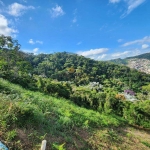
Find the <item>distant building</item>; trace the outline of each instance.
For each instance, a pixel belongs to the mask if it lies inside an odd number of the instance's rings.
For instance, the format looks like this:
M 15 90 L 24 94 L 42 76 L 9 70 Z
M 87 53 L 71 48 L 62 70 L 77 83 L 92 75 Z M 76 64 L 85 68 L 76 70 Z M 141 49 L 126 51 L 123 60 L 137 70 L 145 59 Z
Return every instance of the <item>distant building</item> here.
M 126 99 L 127 100 L 132 101 L 136 101 L 137 99 L 135 96 L 135 92 L 131 90 L 127 89 L 129 90 L 124 90 L 124 93 L 123 93 Z

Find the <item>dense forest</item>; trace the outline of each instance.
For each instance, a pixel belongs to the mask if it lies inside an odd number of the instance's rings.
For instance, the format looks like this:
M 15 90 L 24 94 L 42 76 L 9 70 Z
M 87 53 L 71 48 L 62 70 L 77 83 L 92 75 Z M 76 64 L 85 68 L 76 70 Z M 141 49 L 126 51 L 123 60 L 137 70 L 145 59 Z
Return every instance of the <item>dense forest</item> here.
M 40 54 L 36 55 L 29 53 L 25 53 L 21 51 L 21 46 L 18 41 L 9 36 L 2 35 L 0 38 L 0 73 L 1 83 L 5 82 L 1 80 L 3 79 L 7 80 L 11 83 L 20 85 L 23 89 L 29 90 L 33 92 L 40 92 L 50 96 L 50 95 L 59 98 L 66 99 L 78 106 L 86 108 L 98 113 L 104 113 L 108 115 L 113 114 L 124 119 L 124 121 L 130 123 L 128 124 L 139 126 L 143 128 L 150 128 L 150 120 L 149 122 L 150 114 L 150 83 L 150 75 L 138 71 L 122 65 L 117 65 L 113 63 L 109 62 L 97 61 L 74 54 L 65 52 L 52 54 Z M 12 94 L 16 94 L 10 90 L 10 87 L 0 84 L 0 89 L 3 93 Z M 32 109 L 28 108 L 27 110 L 24 110 L 26 114 L 25 117 L 27 119 L 32 116 Z M 16 114 L 18 118 L 19 121 L 20 114 Z M 16 106 L 20 109 L 24 109 L 18 106 Z M 2 120 L 7 118 L 0 118 Z M 11 121 L 9 117 L 9 124 Z M 19 124 L 23 126 L 20 122 Z M 15 123 L 18 121 L 14 121 Z
M 33 74 L 39 75 L 43 75 L 43 77 L 52 78 L 52 79 L 56 79 L 59 81 L 73 81 L 77 85 L 86 85 L 90 83 L 88 82 L 98 82 L 102 84 L 104 84 L 105 80 L 108 80 L 108 82 L 112 82 L 110 86 L 118 86 L 113 83 L 113 80 L 117 79 L 121 82 L 125 82 L 123 83 L 130 87 L 128 88 L 136 89 L 136 90 L 141 86 L 147 82 L 149 82 L 149 76 L 143 73 L 139 73 L 138 71 L 129 69 L 128 67 L 116 65 L 108 62 L 97 61 L 86 58 L 82 56 L 79 56 L 75 54 L 71 54 L 64 52 L 63 53 L 49 54 L 51 55 L 40 54 L 36 56 L 34 55 L 30 55 L 26 58 L 31 64 L 33 67 Z

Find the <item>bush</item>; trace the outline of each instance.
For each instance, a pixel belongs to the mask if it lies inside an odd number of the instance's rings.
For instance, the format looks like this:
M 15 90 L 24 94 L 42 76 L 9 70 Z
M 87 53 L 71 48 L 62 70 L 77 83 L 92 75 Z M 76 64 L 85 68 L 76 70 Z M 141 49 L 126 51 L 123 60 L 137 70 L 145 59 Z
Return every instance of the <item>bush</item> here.
M 37 126 L 39 123 L 39 125 L 43 122 L 44 116 L 43 114 L 38 107 L 32 104 L 18 103 L 11 104 L 13 103 L 11 103 L 8 109 L 8 112 L 6 116 L 6 120 L 8 124 L 14 124 L 18 126 L 23 126 L 29 124 L 33 124 L 31 125 Z
M 130 124 L 132 124 L 142 126 L 145 128 L 150 128 L 150 119 L 149 121 L 150 115 L 150 100 L 145 100 L 147 101 L 142 101 L 134 103 L 130 102 L 126 102 L 125 105 L 123 112 L 123 117 L 128 120 Z

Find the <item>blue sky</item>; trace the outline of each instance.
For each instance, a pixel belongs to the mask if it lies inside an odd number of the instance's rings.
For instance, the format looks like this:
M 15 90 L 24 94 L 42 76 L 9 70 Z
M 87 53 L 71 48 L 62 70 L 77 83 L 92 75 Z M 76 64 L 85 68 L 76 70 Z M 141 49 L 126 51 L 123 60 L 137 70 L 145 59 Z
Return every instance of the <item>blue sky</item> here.
M 0 34 L 9 35 L 13 37 L 18 40 L 21 45 L 21 50 L 27 52 L 31 52 L 36 54 L 43 53 L 67 52 L 76 53 L 83 56 L 98 60 L 106 60 L 118 58 L 123 58 L 140 54 L 150 52 L 150 0 L 47 0 L 43 1 L 39 0 L 0 0 Z

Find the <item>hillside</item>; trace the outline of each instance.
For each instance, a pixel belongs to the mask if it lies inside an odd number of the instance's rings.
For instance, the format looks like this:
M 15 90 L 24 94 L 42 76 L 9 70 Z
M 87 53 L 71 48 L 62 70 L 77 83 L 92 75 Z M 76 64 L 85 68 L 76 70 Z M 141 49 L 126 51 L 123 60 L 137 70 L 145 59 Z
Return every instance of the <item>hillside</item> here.
M 127 67 L 123 66 L 119 66 L 108 62 L 96 61 L 74 54 L 63 52 L 64 53 L 46 54 L 48 55 L 42 54 L 36 55 L 28 55 L 27 59 L 30 60 L 31 63 L 33 67 L 33 74 L 39 75 L 43 77 L 47 77 L 52 79 L 56 79 L 59 81 L 72 81 L 77 85 L 85 85 L 90 83 L 88 82 L 98 82 L 102 84 L 105 84 L 105 79 L 110 80 L 115 78 L 118 79 L 126 84 L 126 86 L 133 86 L 129 88 L 132 88 L 137 87 L 142 85 L 144 83 L 140 83 L 143 81 L 143 76 L 145 76 L 147 81 L 149 82 L 149 78 L 146 74 L 140 73 L 135 70 L 132 70 Z M 132 85 L 129 85 L 129 82 L 132 82 Z
M 88 149 L 92 150 L 105 149 L 103 150 L 112 149 L 123 149 L 121 150 L 129 149 L 148 150 L 150 146 L 150 136 L 149 131 L 140 130 L 129 126 L 126 120 L 122 118 L 115 115 L 101 114 L 97 112 L 83 108 L 78 107 L 71 102 L 67 100 L 63 99 L 59 99 L 37 92 L 26 90 L 20 87 L 10 83 L 0 78 L 0 119 L 0 140 L 8 146 L 10 150 L 17 149 L 19 150 L 24 149 L 31 149 L 35 150 L 40 148 L 40 144 L 43 139 L 47 139 L 47 149 L 57 150 L 61 148 L 63 150 L 68 149 L 66 150 Z
M 132 57 L 128 57 L 124 59 L 119 59 L 121 58 L 112 60 L 109 62 L 112 62 L 119 65 L 125 65 L 129 67 L 137 70 L 141 72 L 146 72 L 144 73 L 150 74 L 150 53 L 144 53 L 146 54 L 142 54 L 137 56 Z

